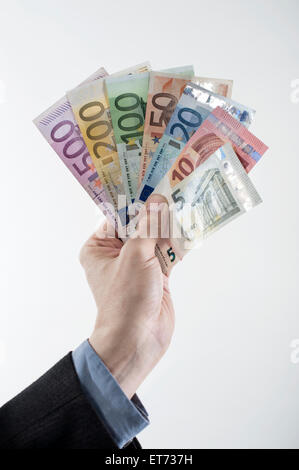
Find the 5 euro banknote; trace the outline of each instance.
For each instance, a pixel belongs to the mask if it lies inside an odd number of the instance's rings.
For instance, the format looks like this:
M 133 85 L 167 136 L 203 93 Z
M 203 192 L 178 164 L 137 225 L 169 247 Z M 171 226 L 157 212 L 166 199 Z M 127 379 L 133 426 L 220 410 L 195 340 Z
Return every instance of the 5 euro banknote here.
M 262 202 L 261 198 L 240 162 L 230 143 L 226 143 L 212 154 L 187 177 L 172 188 L 168 185 L 159 187 L 159 192 L 156 188 L 154 193 L 163 195 L 169 205 L 170 225 L 169 237 L 162 238 L 156 246 L 156 253 L 164 273 L 168 275 L 174 265 L 209 236 L 222 227 Z

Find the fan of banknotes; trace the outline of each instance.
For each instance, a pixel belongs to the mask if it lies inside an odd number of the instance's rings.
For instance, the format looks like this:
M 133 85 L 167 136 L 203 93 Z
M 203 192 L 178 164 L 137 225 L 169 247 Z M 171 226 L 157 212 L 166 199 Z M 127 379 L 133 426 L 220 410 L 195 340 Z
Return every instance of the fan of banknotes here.
M 161 71 L 152 71 L 149 63 L 144 63 L 110 75 L 102 68 L 40 115 L 33 121 L 60 158 L 102 211 L 124 240 L 134 234 L 141 208 L 152 194 L 162 195 L 167 201 L 172 210 L 172 230 L 170 235 L 157 244 L 156 253 L 165 274 L 197 244 L 224 225 L 260 203 L 261 199 L 248 175 L 267 149 L 266 145 L 248 130 L 253 120 L 255 111 L 231 99 L 233 81 L 227 80 L 194 76 L 193 66 L 183 66 Z

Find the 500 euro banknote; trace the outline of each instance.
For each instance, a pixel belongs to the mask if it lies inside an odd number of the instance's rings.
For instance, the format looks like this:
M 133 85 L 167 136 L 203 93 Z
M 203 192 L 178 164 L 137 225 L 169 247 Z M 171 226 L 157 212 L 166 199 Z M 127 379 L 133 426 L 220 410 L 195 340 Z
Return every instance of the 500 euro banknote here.
M 94 164 L 87 149 L 74 115 L 69 100 L 64 96 L 45 111 L 33 121 L 39 130 L 63 162 L 85 190 L 106 216 L 113 225 L 116 225 L 115 214 L 107 197 Z M 83 83 L 88 83 L 101 78 L 105 77 L 107 73 L 104 68 L 100 68 Z
M 173 187 L 168 186 L 156 189 L 155 193 L 163 195 L 169 206 L 171 232 L 169 238 L 162 239 L 156 246 L 156 254 L 159 259 L 163 272 L 167 275 L 174 264 L 210 235 L 225 225 L 262 202 L 260 197 L 232 148 L 231 144 L 227 143 L 211 155 L 186 178 Z
M 252 122 L 254 111 L 247 107 L 230 99 L 207 90 L 194 83 L 189 83 L 185 88 L 174 111 L 157 148 L 151 160 L 139 190 L 136 200 L 141 203 L 144 203 L 162 178 L 167 172 L 187 143 L 215 107 L 219 106 L 227 111 L 247 126 Z
M 151 72 L 150 76 L 148 97 L 145 120 L 142 151 L 139 174 L 139 184 L 141 184 L 147 168 L 154 153 L 181 95 L 187 83 L 194 75 L 193 67 L 187 66 L 183 77 L 180 78 L 158 72 Z

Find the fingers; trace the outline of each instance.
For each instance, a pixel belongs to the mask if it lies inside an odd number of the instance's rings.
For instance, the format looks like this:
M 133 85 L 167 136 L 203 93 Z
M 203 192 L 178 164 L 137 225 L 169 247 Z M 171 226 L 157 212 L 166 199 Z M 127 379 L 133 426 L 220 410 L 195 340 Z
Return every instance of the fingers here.
M 145 239 L 148 238 L 152 239 L 156 241 L 160 238 L 167 238 L 169 234 L 167 230 L 169 226 L 169 210 L 168 206 L 167 201 L 163 196 L 158 195 L 154 195 L 149 198 L 145 205 L 142 209 L 140 213 L 139 220 L 137 225 L 136 232 L 132 235 L 136 238 L 141 238 Z
M 94 246 L 100 246 L 104 247 L 107 246 L 111 247 L 120 248 L 122 247 L 122 243 L 120 239 L 118 238 L 114 227 L 106 221 L 104 221 L 90 239 L 90 244 Z
M 156 239 L 156 242 L 160 238 L 169 238 L 169 208 L 168 203 L 166 198 L 161 195 L 155 194 L 149 198 L 146 204 L 146 210 L 148 215 L 148 219 L 150 223 L 150 231 L 149 236 Z
M 106 220 L 100 225 L 100 226 L 95 233 L 95 236 L 99 239 L 108 239 L 106 238 L 113 239 L 118 239 L 115 227 L 112 225 Z
M 105 219 L 96 231 L 95 234 L 98 238 L 105 238 L 105 234 L 107 233 L 108 225 L 108 221 L 106 220 Z
M 102 259 L 113 258 L 118 256 L 123 244 L 118 238 L 115 238 L 115 229 L 105 220 L 98 229 L 87 241 L 82 248 L 80 252 L 79 258 L 82 265 L 85 268 L 96 259 L 98 261 Z
M 150 197 L 146 204 L 141 211 L 137 227 L 134 233 L 124 246 L 122 251 L 126 252 L 131 252 L 140 259 L 144 261 L 147 261 L 155 257 L 155 248 L 157 243 L 160 238 L 169 238 L 169 213 L 167 201 L 163 196 L 155 195 Z
M 122 241 L 116 238 L 115 229 L 106 221 L 102 224 L 92 237 L 88 240 L 81 251 L 80 258 L 82 264 L 84 264 L 87 258 L 97 256 L 97 258 L 104 257 L 108 257 L 113 258 L 119 255 L 120 249 L 123 256 L 128 256 L 137 260 L 146 261 L 155 258 L 155 250 L 158 240 L 164 240 L 169 238 L 169 210 L 167 202 L 163 196 L 157 195 L 153 195 L 149 199 L 141 211 L 138 224 L 136 230 L 130 239 L 123 245 Z

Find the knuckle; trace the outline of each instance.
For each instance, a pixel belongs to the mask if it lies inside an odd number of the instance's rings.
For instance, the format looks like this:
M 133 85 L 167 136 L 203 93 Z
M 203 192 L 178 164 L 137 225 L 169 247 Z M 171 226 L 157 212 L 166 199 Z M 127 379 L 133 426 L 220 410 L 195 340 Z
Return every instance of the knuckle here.
M 141 257 L 144 255 L 144 247 L 142 242 L 141 241 L 141 240 L 136 239 L 132 239 L 127 242 L 128 247 L 128 251 L 131 256 L 140 258 Z
M 85 243 L 85 245 L 81 248 L 79 255 L 79 260 L 82 267 L 85 268 L 87 262 L 89 249 L 88 248 Z

